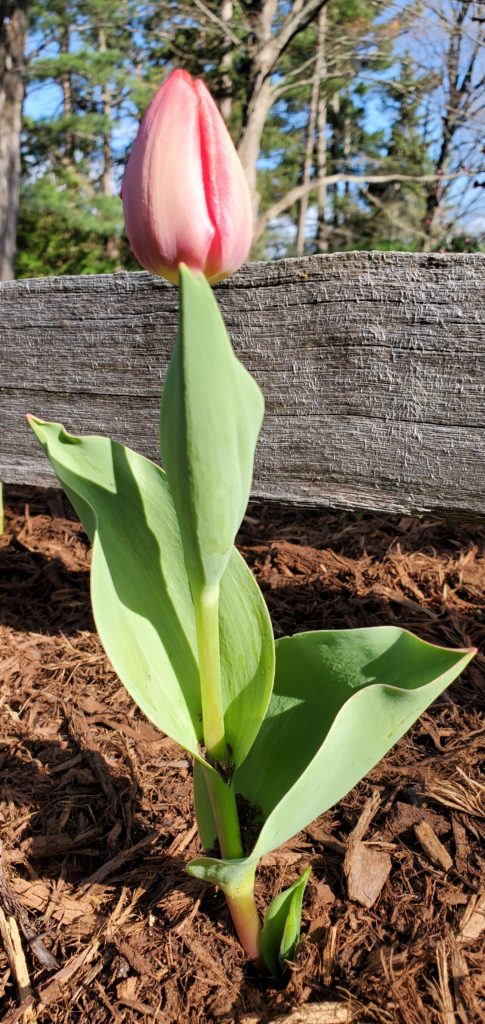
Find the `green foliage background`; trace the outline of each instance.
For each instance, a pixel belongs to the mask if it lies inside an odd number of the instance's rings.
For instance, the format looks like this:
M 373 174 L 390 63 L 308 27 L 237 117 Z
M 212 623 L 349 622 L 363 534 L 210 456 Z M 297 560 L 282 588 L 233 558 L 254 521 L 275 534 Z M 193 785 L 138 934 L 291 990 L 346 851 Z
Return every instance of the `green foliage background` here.
M 182 9 L 173 2 L 136 3 L 132 0 L 37 0 L 31 5 L 27 73 L 27 98 L 22 139 L 22 177 L 16 277 L 105 272 L 138 268 L 125 238 L 119 192 L 124 167 L 137 124 L 156 88 L 173 66 L 182 66 L 205 79 L 218 101 L 230 97 L 229 128 L 237 144 L 244 122 L 254 15 L 264 2 L 235 4 L 229 25 L 233 41 L 229 44 L 220 24 L 220 1 L 205 4 L 210 16 L 200 18 L 200 8 L 190 2 Z M 320 85 L 326 100 L 325 173 L 430 175 L 436 170 L 436 144 L 427 122 L 426 101 L 437 87 L 434 70 L 419 67 L 403 43 L 403 10 L 409 19 L 414 4 L 396 6 L 386 0 L 328 0 L 325 50 L 326 74 Z M 325 208 L 325 251 L 352 249 L 441 249 L 467 251 L 483 248 L 481 237 L 459 223 L 452 205 L 444 203 L 439 225 L 432 236 L 426 226 L 426 200 L 431 187 L 421 182 L 391 182 L 328 185 Z M 275 78 L 292 84 L 270 110 L 263 135 L 257 172 L 262 214 L 301 182 L 311 93 L 312 60 L 316 52 L 317 26 L 313 21 L 284 49 Z M 262 259 L 295 254 L 295 233 L 299 210 L 298 200 L 270 224 L 254 247 L 253 256 Z M 305 246 L 307 252 L 322 250 L 310 217 Z M 277 3 L 274 31 L 291 6 L 286 2 Z M 42 107 L 50 96 L 48 113 Z M 316 195 L 310 194 L 310 212 Z

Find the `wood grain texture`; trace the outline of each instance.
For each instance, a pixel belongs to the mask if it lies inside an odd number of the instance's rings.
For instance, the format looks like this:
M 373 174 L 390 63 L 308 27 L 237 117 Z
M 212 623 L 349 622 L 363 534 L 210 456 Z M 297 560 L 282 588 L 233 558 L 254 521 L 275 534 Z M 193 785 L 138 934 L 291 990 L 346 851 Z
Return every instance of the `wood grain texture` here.
M 262 387 L 266 400 L 266 419 L 257 452 L 253 496 L 306 505 L 478 517 L 485 515 L 485 255 L 350 253 L 248 265 L 217 289 L 218 300 L 237 353 Z M 48 485 L 54 477 L 23 420 L 26 412 L 63 423 L 70 432 L 108 434 L 152 458 L 157 458 L 159 397 L 176 329 L 177 290 L 145 273 L 53 278 L 0 284 L 1 433 L 0 480 Z

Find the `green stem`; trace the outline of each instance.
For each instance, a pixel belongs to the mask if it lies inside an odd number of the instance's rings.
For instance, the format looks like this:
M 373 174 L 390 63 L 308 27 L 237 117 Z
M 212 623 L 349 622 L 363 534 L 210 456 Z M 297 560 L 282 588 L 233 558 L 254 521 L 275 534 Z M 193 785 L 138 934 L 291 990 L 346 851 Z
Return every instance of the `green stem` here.
M 226 760 L 228 755 L 226 742 L 223 709 L 219 641 L 219 586 L 215 585 L 194 595 L 194 603 L 199 662 L 204 741 L 208 757 L 213 760 Z
M 232 786 L 225 783 L 216 770 L 205 771 L 205 776 L 216 827 L 222 857 L 228 860 L 244 858 L 244 853 L 234 790 Z
M 213 760 L 226 760 L 228 755 L 225 734 L 223 711 L 219 640 L 219 585 L 194 594 L 194 603 L 199 660 L 204 741 L 209 758 Z M 224 886 L 224 891 L 232 919 L 241 944 L 250 958 L 259 962 L 261 955 L 261 925 L 254 898 L 255 865 L 250 865 L 249 869 L 239 874 L 237 882 Z M 232 784 L 226 784 L 215 768 L 210 768 L 204 772 L 213 813 L 222 857 L 230 861 L 244 860 L 244 855 L 234 790 Z
M 261 925 L 254 897 L 254 887 L 256 864 L 252 863 L 247 868 L 244 864 L 241 871 L 230 872 L 235 881 L 226 883 L 222 886 L 236 931 L 242 946 L 249 957 L 258 962 L 261 958 Z M 234 789 L 232 785 L 225 782 L 216 770 L 199 762 L 211 804 L 222 858 L 227 861 L 244 861 L 244 852 Z M 222 885 L 219 880 L 216 884 Z
M 233 885 L 226 886 L 224 890 L 228 906 L 240 943 L 250 959 L 257 962 L 261 961 L 261 939 L 262 929 L 254 897 L 254 887 L 256 864 L 252 864 L 243 878 Z

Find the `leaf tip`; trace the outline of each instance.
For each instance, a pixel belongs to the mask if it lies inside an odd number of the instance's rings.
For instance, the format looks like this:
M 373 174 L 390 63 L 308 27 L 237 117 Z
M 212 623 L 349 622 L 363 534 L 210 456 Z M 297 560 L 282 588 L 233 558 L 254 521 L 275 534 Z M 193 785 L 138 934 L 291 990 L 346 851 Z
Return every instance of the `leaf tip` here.
M 32 414 L 28 413 L 26 416 L 26 420 L 28 425 L 36 436 L 40 443 L 42 443 L 44 439 L 44 432 L 42 428 L 47 424 L 43 421 L 37 417 Z

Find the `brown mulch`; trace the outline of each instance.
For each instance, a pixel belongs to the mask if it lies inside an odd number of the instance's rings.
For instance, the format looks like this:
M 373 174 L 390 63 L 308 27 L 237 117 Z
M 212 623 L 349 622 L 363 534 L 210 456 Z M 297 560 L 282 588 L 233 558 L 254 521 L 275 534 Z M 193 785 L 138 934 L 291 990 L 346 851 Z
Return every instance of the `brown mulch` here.
M 189 756 L 142 718 L 109 666 L 95 634 L 89 607 L 89 545 L 60 493 L 9 489 L 6 496 L 6 532 L 0 540 L 0 762 L 2 773 L 0 801 L 0 902 L 7 924 L 15 921 L 27 962 L 21 997 L 0 937 L 0 1000 L 2 1021 L 75 1022 L 153 1022 L 194 1024 L 304 1020 L 290 1011 L 304 1005 L 308 1021 L 326 1021 L 321 1003 L 338 1002 L 347 1020 L 388 1024 L 474 1024 L 485 1010 L 483 868 L 484 787 L 480 775 L 485 737 L 483 726 L 483 654 L 351 795 L 263 862 L 257 888 L 262 907 L 309 863 L 313 869 L 304 904 L 303 941 L 285 983 L 277 985 L 247 964 L 234 938 L 221 894 L 184 874 L 184 863 L 201 850 L 194 826 Z M 395 517 L 314 512 L 252 506 L 240 533 L 240 545 L 267 598 L 277 636 L 310 629 L 390 623 L 402 625 L 429 640 L 454 646 L 483 645 L 485 637 L 485 527 Z M 359 882 L 350 862 L 357 850 L 365 871 Z

